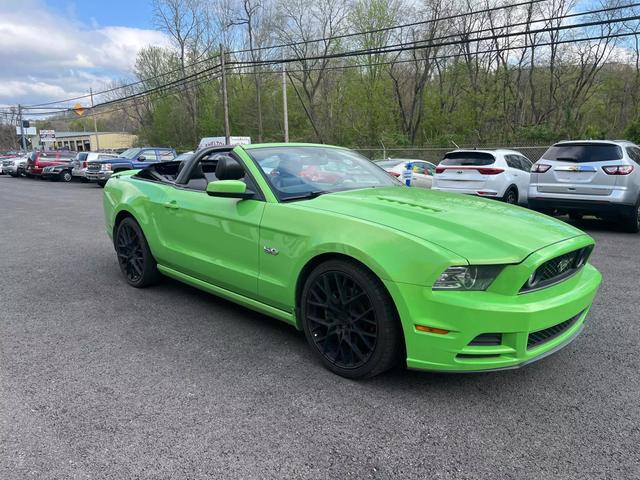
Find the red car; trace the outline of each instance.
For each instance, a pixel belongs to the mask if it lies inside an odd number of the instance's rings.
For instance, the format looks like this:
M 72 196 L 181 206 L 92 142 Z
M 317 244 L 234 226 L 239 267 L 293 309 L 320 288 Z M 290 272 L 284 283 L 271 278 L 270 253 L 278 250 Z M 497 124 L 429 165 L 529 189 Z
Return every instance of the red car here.
M 75 157 L 76 153 L 68 151 L 33 151 L 27 161 L 26 173 L 27 177 L 40 176 L 44 167 L 62 165 L 67 164 Z

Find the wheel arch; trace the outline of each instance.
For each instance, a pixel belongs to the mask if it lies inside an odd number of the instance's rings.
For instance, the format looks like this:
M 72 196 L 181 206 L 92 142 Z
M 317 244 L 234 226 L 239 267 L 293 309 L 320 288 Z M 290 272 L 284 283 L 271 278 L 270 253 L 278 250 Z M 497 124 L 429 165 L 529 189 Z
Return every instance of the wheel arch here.
M 140 223 L 131 212 L 125 209 L 122 209 L 115 215 L 113 224 L 112 233 L 114 238 L 118 226 L 125 218 L 129 217 L 133 218 L 140 226 Z

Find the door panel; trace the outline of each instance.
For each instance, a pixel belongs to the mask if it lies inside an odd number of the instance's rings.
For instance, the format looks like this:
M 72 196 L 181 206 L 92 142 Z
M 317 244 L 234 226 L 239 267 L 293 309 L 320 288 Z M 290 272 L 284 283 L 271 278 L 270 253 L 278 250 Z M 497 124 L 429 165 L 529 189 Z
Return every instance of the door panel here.
M 257 200 L 242 200 L 209 196 L 205 192 L 173 187 L 172 191 L 161 204 L 155 206 L 158 219 L 158 231 L 165 250 L 169 253 L 167 266 L 212 284 L 255 298 L 257 292 L 259 227 L 265 203 Z

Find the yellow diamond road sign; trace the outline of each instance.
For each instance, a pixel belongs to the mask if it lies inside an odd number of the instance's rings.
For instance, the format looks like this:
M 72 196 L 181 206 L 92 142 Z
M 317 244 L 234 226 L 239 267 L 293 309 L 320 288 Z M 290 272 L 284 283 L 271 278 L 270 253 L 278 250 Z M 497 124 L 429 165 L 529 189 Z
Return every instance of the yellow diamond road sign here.
M 80 103 L 76 103 L 73 108 L 73 109 L 78 116 L 82 116 L 85 110 Z

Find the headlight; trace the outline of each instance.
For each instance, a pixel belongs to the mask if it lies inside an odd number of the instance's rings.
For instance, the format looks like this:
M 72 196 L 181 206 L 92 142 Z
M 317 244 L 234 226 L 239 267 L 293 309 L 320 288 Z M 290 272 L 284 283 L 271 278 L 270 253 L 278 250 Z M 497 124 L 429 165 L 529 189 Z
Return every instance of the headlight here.
M 482 291 L 487 289 L 504 267 L 501 265 L 488 265 L 486 266 L 454 266 L 449 268 L 444 272 L 440 276 L 433 286 L 433 290 L 451 290 L 474 291 Z
M 110 170 L 112 169 L 112 165 L 107 163 L 106 164 L 102 164 L 101 170 Z

